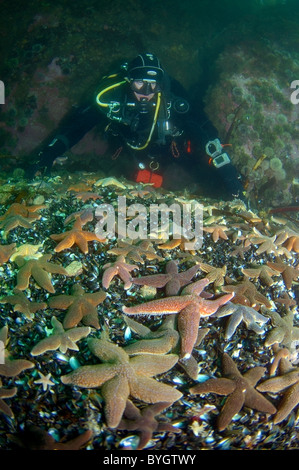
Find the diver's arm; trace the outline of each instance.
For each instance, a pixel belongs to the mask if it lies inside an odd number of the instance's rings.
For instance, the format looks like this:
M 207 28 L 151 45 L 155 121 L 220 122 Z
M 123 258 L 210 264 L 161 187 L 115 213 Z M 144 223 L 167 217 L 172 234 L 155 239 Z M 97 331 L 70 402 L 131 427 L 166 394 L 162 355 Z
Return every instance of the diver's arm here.
M 73 109 L 63 121 L 52 138 L 43 145 L 41 150 L 38 154 L 37 162 L 33 171 L 35 173 L 39 170 L 45 172 L 49 172 L 55 159 L 63 154 L 81 140 L 87 132 L 91 130 L 95 125 L 105 120 L 105 116 L 99 112 L 95 105 L 91 104 Z

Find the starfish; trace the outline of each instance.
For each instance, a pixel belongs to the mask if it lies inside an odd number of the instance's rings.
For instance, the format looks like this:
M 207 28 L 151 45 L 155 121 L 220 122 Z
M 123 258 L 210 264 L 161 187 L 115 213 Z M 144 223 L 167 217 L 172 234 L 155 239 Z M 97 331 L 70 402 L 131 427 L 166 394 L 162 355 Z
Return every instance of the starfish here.
M 93 208 L 89 207 L 87 207 L 79 211 L 77 211 L 71 214 L 64 220 L 64 224 L 65 226 L 72 222 L 75 222 L 77 218 L 79 218 L 83 226 L 87 223 L 93 221 L 94 216 L 93 212 Z
M 174 328 L 174 317 L 167 317 L 157 330 L 153 331 L 144 325 L 140 324 L 128 316 L 125 320 L 128 326 L 142 337 L 142 339 L 131 343 L 123 348 L 129 355 L 142 354 L 166 354 L 175 348 L 179 341 L 179 333 Z
M 265 324 L 269 319 L 256 311 L 254 308 L 247 306 L 231 303 L 233 302 L 229 302 L 224 306 L 217 311 L 216 316 L 219 318 L 230 315 L 230 318 L 227 325 L 225 333 L 225 340 L 230 339 L 235 332 L 239 324 L 243 321 L 248 329 L 253 330 L 257 334 L 263 334 L 264 330 L 258 323 Z
M 83 202 L 85 202 L 91 199 L 94 200 L 101 199 L 104 197 L 94 192 L 88 191 L 84 191 L 82 192 L 78 192 L 73 196 L 78 199 L 79 199 Z
M 31 450 L 66 450 L 64 451 L 73 450 L 78 450 L 85 446 L 91 438 L 93 434 L 91 430 L 88 430 L 74 438 L 70 440 L 65 442 L 65 440 L 57 442 L 53 437 L 44 430 L 34 425 L 29 425 L 20 433 L 13 439 L 18 445 L 19 447 Z
M 245 280 L 235 285 L 227 285 L 222 287 L 222 292 L 229 292 L 235 294 L 233 303 L 238 303 L 244 305 L 248 305 L 257 309 L 258 310 L 261 304 L 266 306 L 267 308 L 271 308 L 272 306 L 271 302 L 262 294 L 257 290 L 254 284 L 247 280 Z
M 88 327 L 78 327 L 72 328 L 65 330 L 60 322 L 53 316 L 51 322 L 53 329 L 51 335 L 43 339 L 35 345 L 31 351 L 31 355 L 35 356 L 40 355 L 48 351 L 54 351 L 58 349 L 64 354 L 69 349 L 73 350 L 78 351 L 79 349 L 76 342 L 85 337 L 88 336 L 92 329 Z
M 43 256 L 41 255 L 43 254 L 38 252 L 40 248 L 41 248 L 43 244 L 42 243 L 35 245 L 26 243 L 17 247 L 10 257 L 10 261 L 15 261 L 15 260 L 18 256 L 30 258 L 37 258 Z
M 209 226 L 205 227 L 204 225 L 203 229 L 204 231 L 212 234 L 212 238 L 214 242 L 217 242 L 219 239 L 228 240 L 228 238 L 225 232 L 229 230 L 229 228 L 224 225 L 215 225 L 213 226 Z
M 7 325 L 0 329 L 0 345 L 3 344 L 4 346 L 4 364 L 0 364 L 0 375 L 8 377 L 14 377 L 18 375 L 25 370 L 35 367 L 33 363 L 25 359 L 12 359 L 9 357 L 9 353 L 6 347 L 8 341 L 7 336 L 8 338 L 8 329 Z
M 207 273 L 207 277 L 210 281 L 210 282 L 214 284 L 214 288 L 216 289 L 216 288 L 221 286 L 224 284 L 224 280 L 226 273 L 227 269 L 226 266 L 220 267 L 222 268 L 215 267 L 205 263 L 201 262 L 199 262 L 200 269 L 206 273 Z
M 192 351 L 197 339 L 199 324 L 201 316 L 209 316 L 216 312 L 219 307 L 229 301 L 233 296 L 233 294 L 227 294 L 214 300 L 207 300 L 200 296 L 203 290 L 210 282 L 206 277 L 189 285 L 184 288 L 180 296 L 172 296 L 151 301 L 132 307 L 123 307 L 123 312 L 129 315 L 134 315 L 138 314 L 145 315 L 178 314 L 178 329 L 181 339 L 181 358 L 190 357 Z
M 255 253 L 259 255 L 265 253 L 270 254 L 272 253 L 277 256 L 283 254 L 290 258 L 290 252 L 284 247 L 279 246 L 277 240 L 277 234 L 271 237 L 261 234 L 254 226 L 253 231 L 254 233 L 249 236 L 251 243 L 255 245 L 259 245 L 259 247 Z M 282 243 L 281 239 L 279 242 Z
M 60 252 L 66 249 L 72 248 L 76 244 L 84 254 L 88 254 L 88 242 L 93 241 L 102 242 L 102 243 L 106 242 L 106 239 L 101 239 L 97 237 L 95 233 L 89 232 L 82 230 L 82 223 L 80 219 L 81 218 L 77 218 L 71 230 L 64 232 L 60 234 L 54 234 L 50 235 L 50 238 L 56 241 L 60 242 L 53 251 Z
M 167 422 L 158 422 L 155 417 L 168 407 L 170 406 L 170 403 L 162 402 L 147 406 L 141 410 L 136 407 L 130 400 L 127 400 L 126 407 L 122 418 L 117 428 L 118 430 L 139 431 L 140 433 L 140 439 L 136 450 L 142 450 L 152 438 L 154 432 L 169 432 L 180 433 L 181 431 Z
M 49 304 L 50 308 L 60 309 L 64 310 L 68 309 L 68 310 L 63 322 L 63 325 L 66 329 L 75 327 L 81 320 L 86 325 L 91 326 L 97 329 L 100 327 L 98 317 L 97 306 L 105 300 L 107 294 L 103 291 L 100 291 L 92 293 L 86 293 L 80 284 L 75 284 L 72 288 L 72 295 L 63 294 L 49 299 Z
M 264 367 L 255 367 L 247 371 L 245 374 L 241 375 L 236 365 L 229 355 L 224 353 L 222 359 L 223 378 L 209 379 L 206 382 L 198 384 L 190 389 L 190 393 L 194 394 L 213 393 L 220 395 L 228 396 L 218 418 L 218 422 L 217 426 L 219 431 L 223 431 L 229 424 L 234 416 L 245 406 L 264 413 L 274 414 L 277 411 L 273 404 L 269 401 L 254 388 L 256 384 L 264 374 L 266 370 Z
M 19 256 L 14 260 L 20 269 L 17 274 L 17 283 L 16 288 L 22 291 L 28 288 L 31 275 L 38 285 L 44 289 L 51 293 L 55 293 L 55 290 L 52 284 L 51 279 L 48 273 L 53 273 L 65 275 L 69 275 L 68 274 L 64 267 L 53 263 L 48 261 L 52 258 L 52 254 L 47 254 L 37 258 L 31 258 L 27 259 Z
M 137 265 L 132 265 L 125 262 L 125 257 L 121 255 L 117 257 L 116 261 L 112 263 L 108 263 L 103 266 L 104 273 L 102 279 L 102 286 L 106 289 L 108 289 L 113 278 L 117 275 L 123 280 L 124 284 L 124 289 L 126 290 L 130 288 L 132 284 L 132 278 L 130 274 L 131 270 L 139 269 Z
M 2 265 L 8 261 L 13 253 L 15 252 L 16 244 L 17 243 L 10 243 L 12 244 L 5 245 L 1 245 L 0 248 L 0 265 Z
M 169 260 L 166 265 L 166 274 L 156 274 L 147 276 L 143 276 L 139 278 L 133 278 L 133 283 L 139 285 L 145 285 L 154 287 L 159 288 L 165 287 L 165 292 L 167 296 L 172 296 L 177 295 L 182 287 L 186 286 L 200 269 L 198 265 L 196 265 L 184 272 L 179 273 L 178 270 L 177 262 L 173 260 Z
M 286 288 L 291 290 L 293 281 L 299 278 L 299 265 L 295 267 L 292 266 L 282 262 L 267 262 L 267 265 L 272 269 L 276 271 L 281 274 Z
M 241 271 L 242 271 L 244 275 L 251 279 L 257 279 L 259 278 L 262 283 L 269 287 L 274 283 L 273 279 L 272 278 L 273 276 L 277 276 L 277 272 L 266 265 L 261 265 L 263 266 L 258 266 L 250 268 L 242 268 Z
M 122 255 L 130 259 L 135 262 L 139 262 L 144 264 L 143 256 L 148 260 L 152 260 L 156 259 L 162 262 L 164 259 L 156 254 L 156 253 L 151 242 L 147 240 L 143 240 L 140 244 L 134 244 L 134 245 L 123 240 L 118 240 L 118 246 L 108 250 L 108 254 Z
M 5 235 L 11 230 L 19 226 L 26 228 L 32 228 L 31 222 L 41 218 L 41 214 L 36 214 L 37 211 L 46 207 L 45 205 L 38 205 L 26 206 L 25 204 L 13 203 L 9 208 L 4 215 L 0 217 L 0 226 L 3 230 Z
M 257 388 L 258 391 L 265 392 L 276 393 L 284 391 L 283 397 L 278 407 L 278 410 L 273 419 L 275 425 L 287 418 L 292 411 L 299 403 L 299 367 L 293 368 L 289 361 L 283 357 L 280 361 L 279 367 L 281 376 L 272 377 L 260 384 Z
M 50 380 L 51 376 L 51 373 L 47 374 L 47 376 L 43 375 L 39 370 L 38 372 L 40 376 L 40 378 L 39 379 L 34 381 L 34 384 L 41 384 L 43 388 L 43 391 L 47 391 L 48 389 L 54 385 L 54 382 Z
M 155 381 L 152 377 L 170 370 L 177 362 L 178 356 L 173 354 L 165 355 L 150 354 L 144 355 L 142 354 L 131 357 L 120 347 L 113 343 L 105 339 L 93 339 L 89 338 L 88 343 L 91 352 L 102 361 L 102 364 L 82 366 L 67 375 L 61 377 L 62 383 L 75 385 L 84 388 L 101 388 L 101 394 L 105 403 L 105 414 L 108 427 L 114 428 L 118 426 L 126 406 L 127 399 L 131 396 L 147 403 L 155 403 L 163 401 L 171 403 L 181 398 L 182 394 L 174 388 L 161 382 Z
M 114 186 L 118 188 L 124 189 L 128 188 L 126 186 L 115 178 L 113 177 L 106 177 L 108 178 L 103 178 L 95 182 L 95 186 L 107 187 L 108 186 Z
M 287 314 L 282 318 L 275 310 L 269 310 L 264 313 L 270 316 L 272 324 L 274 328 L 270 332 L 267 337 L 265 342 L 265 346 L 268 347 L 276 343 L 281 344 L 292 349 L 293 342 L 299 341 L 299 327 L 296 327 L 293 325 L 294 321 L 295 312 L 288 310 Z
M 10 398 L 15 396 L 17 392 L 17 388 L 15 387 L 14 387 L 10 389 L 4 389 L 2 386 L 1 380 L 0 382 L 0 412 L 1 412 L 8 416 L 12 418 L 14 415 L 11 409 L 3 400 L 7 398 Z
M 13 311 L 23 313 L 27 319 L 32 320 L 34 317 L 34 315 L 37 311 L 46 309 L 48 305 L 44 302 L 34 302 L 29 300 L 23 292 L 17 289 L 14 289 L 13 294 L 1 298 L 0 301 L 1 304 L 5 304 L 8 303 L 14 306 Z

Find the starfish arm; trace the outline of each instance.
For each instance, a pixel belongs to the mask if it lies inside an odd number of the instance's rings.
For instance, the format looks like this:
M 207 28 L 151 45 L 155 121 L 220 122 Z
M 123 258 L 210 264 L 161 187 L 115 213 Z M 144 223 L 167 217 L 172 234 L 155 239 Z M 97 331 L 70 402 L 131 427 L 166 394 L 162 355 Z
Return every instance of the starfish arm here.
M 184 288 L 182 293 L 185 295 L 186 294 L 196 294 L 200 295 L 201 293 L 204 289 L 210 282 L 211 281 L 207 278 L 203 278 L 205 279 L 201 279 L 191 284 Z
M 119 425 L 126 406 L 127 400 L 130 394 L 130 389 L 127 378 L 121 375 L 114 377 L 103 385 L 101 388 L 101 394 L 105 402 L 105 414 L 108 427 L 115 428 Z
M 160 314 L 170 314 L 177 313 L 187 306 L 194 298 L 191 296 L 186 295 L 182 296 L 174 296 L 166 298 L 159 299 L 151 301 L 132 307 L 123 307 L 123 312 L 130 315 L 139 314 Z
M 246 390 L 245 397 L 244 405 L 255 410 L 266 413 L 272 414 L 276 412 L 276 409 L 273 404 L 264 397 L 264 396 L 254 389 L 254 388 L 251 387 Z
M 40 267 L 35 265 L 32 269 L 31 274 L 32 276 L 35 280 L 38 285 L 46 290 L 51 293 L 55 293 L 55 290 L 51 282 L 51 280 L 49 274 Z
M 299 380 L 299 375 L 298 371 L 292 371 L 288 373 L 281 376 L 279 376 L 273 377 L 265 381 L 257 386 L 257 390 L 261 391 L 262 392 L 268 392 L 277 393 L 285 389 L 298 382 Z
M 73 296 L 63 294 L 61 295 L 60 295 L 53 297 L 50 298 L 48 304 L 49 302 L 49 307 L 55 309 L 66 310 L 74 301 L 74 300 Z
M 81 321 L 83 317 L 88 311 L 83 302 L 79 300 L 77 300 L 72 303 L 72 304 L 69 308 L 65 316 L 63 321 L 63 325 L 65 329 L 73 328 Z
M 190 393 L 195 394 L 199 394 L 214 393 L 218 395 L 228 395 L 232 393 L 235 389 L 236 385 L 233 380 L 225 378 L 221 378 L 217 379 L 210 379 L 205 382 L 196 385 L 190 389 Z
M 286 334 L 286 333 L 283 329 L 278 327 L 274 327 L 268 334 L 264 344 L 265 344 L 266 347 L 268 347 L 276 343 L 280 344 L 283 340 Z
M 17 274 L 17 280 L 16 289 L 18 289 L 22 291 L 28 288 L 31 274 L 31 267 L 28 262 L 27 264 L 26 264 L 20 268 Z
M 18 375 L 23 371 L 34 367 L 33 363 L 27 360 L 23 359 L 16 359 L 14 360 L 7 360 L 6 359 L 5 364 L 0 364 L 0 375 L 2 375 L 8 377 L 14 377 Z
M 220 414 L 218 418 L 217 425 L 219 431 L 223 431 L 229 424 L 234 416 L 241 410 L 244 404 L 245 396 L 245 391 L 237 387 L 228 397 L 224 405 L 221 410 Z
M 178 400 L 182 397 L 182 393 L 175 388 L 151 378 L 138 376 L 138 379 L 130 384 L 131 395 L 135 398 L 139 399 L 148 403 L 155 403 L 163 401 L 173 404 L 172 403 Z
M 133 279 L 133 283 L 137 285 L 145 285 L 154 287 L 158 288 L 162 288 L 163 287 L 170 281 L 171 277 L 169 274 L 153 274 L 155 275 L 144 276 L 138 277 L 140 278 L 135 278 Z
M 178 278 L 176 278 L 168 281 L 165 287 L 165 292 L 166 296 L 173 296 L 178 294 L 181 287 L 181 284 Z
M 198 265 L 194 265 L 185 272 L 180 273 L 179 272 L 178 277 L 180 281 L 182 287 L 183 286 L 189 282 L 191 281 L 191 280 L 200 269 L 200 266 Z
M 71 340 L 72 341 L 76 342 L 83 338 L 89 335 L 91 331 L 91 328 L 89 327 L 78 327 L 71 329 L 66 332 L 67 335 Z
M 75 385 L 84 388 L 95 388 L 99 387 L 114 377 L 117 372 L 117 368 L 113 365 L 102 364 L 98 365 L 89 365 L 80 367 L 69 374 L 61 377 L 62 384 Z
M 200 314 L 203 316 L 207 316 L 211 315 L 217 311 L 219 307 L 231 300 L 234 295 L 232 294 L 225 294 L 220 297 L 214 300 L 210 300 L 202 299 L 200 297 Z
M 37 356 L 47 351 L 52 351 L 56 350 L 60 347 L 61 343 L 61 336 L 59 335 L 52 335 L 43 339 L 34 346 L 31 351 L 31 355 L 33 356 Z
M 225 338 L 226 340 L 230 339 L 233 335 L 235 333 L 236 329 L 243 319 L 243 315 L 241 311 L 235 311 L 235 313 L 233 313 L 228 321 L 225 333 Z
M 124 289 L 126 290 L 130 288 L 132 284 L 132 278 L 129 272 L 124 267 L 120 266 L 119 269 L 119 275 L 122 280 L 124 283 Z
M 254 387 L 256 384 L 266 372 L 266 368 L 264 367 L 256 367 L 252 368 L 245 373 L 244 372 L 243 376 L 250 384 L 250 385 Z
M 278 411 L 274 417 L 274 424 L 277 424 L 284 420 L 299 403 L 299 382 L 291 387 L 287 390 L 279 405 Z
M 194 346 L 197 340 L 198 335 L 198 331 L 200 319 L 200 315 L 197 302 L 191 303 L 182 310 L 181 311 L 178 317 L 178 330 L 180 334 L 181 338 L 181 342 L 180 355 L 182 358 L 186 358 L 190 357 Z
M 109 267 L 108 267 L 104 270 L 102 278 L 102 284 L 103 288 L 108 289 L 115 275 L 116 277 L 117 273 L 117 269 L 113 266 Z
M 151 377 L 165 372 L 169 370 L 176 364 L 178 360 L 178 356 L 174 354 L 162 355 L 154 354 L 142 355 L 144 354 L 135 356 L 130 359 L 130 364 L 134 369 L 136 373 L 144 376 Z
M 54 250 L 57 254 L 58 253 L 73 246 L 75 243 L 75 239 L 74 235 L 68 232 L 66 232 L 60 235 L 64 235 L 59 238 L 58 237 L 54 238 L 54 235 L 49 236 L 54 240 L 57 241 L 60 241 Z
M 81 232 L 83 233 L 78 232 L 75 237 L 75 243 L 79 248 L 82 253 L 87 254 L 88 252 L 88 235 L 85 235 L 89 233 L 87 232 Z
M 103 362 L 116 363 L 116 362 L 124 364 L 129 362 L 129 356 L 122 348 L 111 342 L 103 339 L 91 338 L 87 340 L 90 351 Z

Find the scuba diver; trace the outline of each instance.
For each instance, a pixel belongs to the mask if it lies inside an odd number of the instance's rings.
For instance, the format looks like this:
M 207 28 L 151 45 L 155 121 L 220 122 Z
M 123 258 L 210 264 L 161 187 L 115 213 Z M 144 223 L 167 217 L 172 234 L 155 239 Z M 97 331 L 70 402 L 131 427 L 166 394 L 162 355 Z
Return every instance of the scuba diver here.
M 204 113 L 203 109 L 192 110 L 184 88 L 166 73 L 157 57 L 150 53 L 142 53 L 121 68 L 118 73 L 103 77 L 95 96 L 94 102 L 78 108 L 57 131 L 56 135 L 41 150 L 38 155 L 38 161 L 33 171 L 49 172 L 55 159 L 61 156 L 83 138 L 86 133 L 98 124 L 103 126 L 110 154 L 116 159 L 123 151 L 129 157 L 127 174 L 122 175 L 137 182 L 150 183 L 155 187 L 165 186 L 163 180 L 166 168 L 174 161 L 182 168 L 193 174 L 199 181 L 205 179 L 208 186 L 218 188 L 222 184 L 228 198 L 239 198 L 244 199 L 241 179 L 231 161 L 226 149 L 219 140 L 217 132 Z

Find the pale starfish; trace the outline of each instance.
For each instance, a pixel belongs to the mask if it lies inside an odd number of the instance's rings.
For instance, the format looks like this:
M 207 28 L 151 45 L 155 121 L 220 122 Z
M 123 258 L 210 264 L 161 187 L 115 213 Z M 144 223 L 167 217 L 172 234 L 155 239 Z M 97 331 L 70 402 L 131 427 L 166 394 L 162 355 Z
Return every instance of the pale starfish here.
M 215 300 L 207 300 L 200 296 L 204 288 L 211 282 L 205 278 L 191 284 L 184 288 L 180 296 L 172 296 L 151 301 L 132 307 L 123 307 L 123 312 L 129 315 L 149 315 L 178 314 L 178 328 L 181 338 L 181 358 L 190 357 L 198 335 L 198 329 L 201 316 L 209 316 L 216 312 L 219 307 L 229 301 L 233 296 L 233 294 L 227 294 Z
M 156 259 L 162 262 L 164 259 L 158 255 L 156 253 L 151 242 L 148 240 L 144 240 L 140 242 L 142 243 L 133 244 L 123 240 L 119 240 L 117 245 L 109 250 L 107 254 L 122 255 L 131 260 L 135 262 L 139 262 L 144 264 L 144 261 L 143 257 L 148 260 L 152 260 Z
M 281 358 L 279 366 L 280 375 L 268 379 L 260 384 L 257 388 L 258 391 L 274 393 L 284 392 L 283 397 L 278 406 L 278 410 L 273 419 L 274 424 L 278 424 L 289 416 L 289 414 L 299 405 L 299 367 L 294 368 L 286 358 Z
M 115 262 L 108 263 L 103 266 L 103 271 L 104 269 L 102 280 L 102 286 L 106 289 L 108 289 L 112 280 L 115 276 L 119 276 L 123 280 L 124 284 L 124 289 L 126 290 L 130 288 L 132 284 L 132 278 L 130 274 L 131 270 L 139 269 L 137 265 L 133 265 L 126 263 L 124 256 L 121 255 L 117 257 Z
M 167 422 L 158 422 L 155 417 L 172 404 L 168 403 L 162 402 L 147 406 L 140 410 L 129 400 L 127 400 L 126 407 L 122 418 L 117 428 L 117 429 L 121 430 L 136 431 L 140 433 L 140 439 L 136 450 L 142 450 L 148 443 L 151 439 L 154 432 L 168 432 L 179 433 L 182 431 Z
M 91 326 L 97 329 L 100 327 L 98 317 L 97 306 L 105 300 L 107 294 L 103 291 L 100 291 L 92 293 L 86 293 L 80 284 L 74 284 L 72 288 L 72 295 L 63 294 L 49 298 L 49 307 L 57 309 L 68 310 L 63 322 L 63 325 L 66 329 L 75 327 L 81 320 L 86 325 Z
M 270 254 L 272 253 L 277 256 L 280 255 L 284 255 L 288 257 L 292 257 L 286 248 L 279 245 L 278 246 L 277 235 L 271 236 L 261 234 L 254 226 L 253 230 L 253 234 L 249 236 L 251 243 L 255 245 L 259 245 L 259 248 L 255 252 L 259 255 L 265 253 Z M 283 242 L 279 239 L 280 243 Z
M 234 285 L 229 284 L 222 287 L 222 292 L 230 292 L 235 294 L 233 303 L 239 303 L 243 305 L 248 305 L 257 309 L 257 311 L 260 307 L 260 305 L 264 305 L 268 308 L 272 307 L 270 300 L 258 291 L 254 284 L 246 279 L 238 284 Z
M 294 324 L 295 311 L 289 310 L 285 316 L 281 317 L 276 311 L 272 310 L 266 310 L 265 313 L 266 315 L 270 316 L 273 329 L 269 333 L 267 337 L 265 342 L 265 346 L 270 346 L 276 343 L 281 344 L 291 349 L 293 348 L 293 343 L 299 341 L 299 327 L 295 327 Z
M 57 265 L 49 261 L 53 255 L 49 254 L 48 255 L 44 255 L 38 258 L 31 258 L 27 259 L 19 256 L 14 260 L 20 269 L 17 274 L 17 283 L 16 288 L 20 290 L 24 290 L 28 288 L 30 279 L 31 275 L 38 285 L 46 290 L 51 293 L 55 293 L 55 290 L 52 284 L 51 279 L 48 273 L 53 273 L 65 275 L 69 275 L 68 274 L 64 267 L 60 265 Z
M 227 267 L 225 266 L 220 267 L 222 268 L 216 267 L 215 267 L 206 263 L 200 262 L 199 263 L 200 269 L 206 273 L 207 273 L 207 277 L 210 281 L 210 282 L 214 284 L 214 288 L 216 289 L 224 284 L 225 274 L 226 276 Z
M 50 238 L 56 241 L 60 242 L 54 249 L 55 252 L 60 252 L 66 249 L 72 248 L 76 244 L 84 254 L 88 254 L 88 242 L 93 241 L 102 242 L 102 243 L 106 242 L 106 239 L 101 239 L 97 237 L 95 233 L 82 230 L 82 223 L 80 219 L 81 218 L 77 218 L 71 230 L 64 232 L 60 234 L 54 234 L 50 235 Z
M 50 373 L 46 375 L 46 376 L 39 371 L 38 372 L 40 377 L 39 379 L 34 381 L 34 384 L 42 385 L 43 389 L 43 391 L 47 391 L 48 389 L 54 385 L 55 385 L 53 381 L 51 379 L 50 381 L 51 375 Z
M 218 430 L 222 431 L 228 426 L 232 419 L 244 406 L 265 413 L 273 414 L 277 411 L 273 404 L 269 401 L 254 388 L 256 384 L 264 374 L 267 368 L 262 367 L 255 367 L 247 371 L 245 374 L 241 375 L 236 365 L 229 355 L 224 353 L 222 359 L 223 378 L 215 378 L 209 379 L 205 382 L 198 384 L 190 389 L 190 393 L 195 394 L 215 393 L 219 395 L 229 395 L 218 417 Z
M 245 276 L 246 276 L 251 279 L 260 279 L 262 283 L 266 285 L 266 286 L 270 286 L 273 285 L 274 281 L 272 278 L 273 276 L 277 276 L 277 272 L 266 265 L 260 265 L 262 266 L 257 266 L 250 268 L 242 268 L 241 270 Z
M 0 304 L 4 304 L 8 303 L 14 306 L 14 311 L 19 312 L 24 314 L 28 320 L 32 320 L 34 317 L 34 315 L 37 311 L 46 309 L 48 305 L 44 302 L 38 302 L 30 301 L 23 292 L 17 289 L 14 289 L 13 294 L 0 298 Z
M 31 351 L 31 355 L 35 356 L 40 355 L 48 351 L 54 351 L 58 349 L 65 354 L 68 349 L 78 351 L 79 349 L 76 342 L 85 337 L 88 336 L 92 329 L 88 327 L 77 327 L 65 330 L 60 322 L 53 316 L 51 322 L 53 329 L 51 335 L 43 339 L 36 344 Z
M 227 227 L 224 225 L 214 225 L 212 226 L 204 226 L 203 229 L 204 231 L 209 233 L 212 234 L 212 238 L 214 242 L 217 242 L 219 239 L 228 240 L 228 238 L 225 232 L 229 230 L 229 227 Z
M 69 374 L 61 377 L 61 381 L 65 384 L 70 384 L 84 388 L 101 388 L 101 394 L 105 403 L 105 413 L 108 426 L 114 428 L 118 426 L 123 415 L 128 397 L 132 396 L 147 403 L 157 403 L 163 401 L 171 403 L 179 399 L 182 395 L 179 391 L 172 387 L 161 382 L 156 381 L 151 377 L 165 372 L 172 368 L 177 362 L 178 356 L 173 354 L 165 355 L 149 354 L 145 355 L 141 354 L 130 358 L 126 352 L 120 347 L 113 343 L 105 339 L 88 339 L 88 345 L 92 353 L 103 362 L 101 364 L 84 366 L 80 367 Z
M 13 253 L 10 258 L 10 261 L 15 261 L 15 260 L 18 256 L 25 257 L 36 258 L 41 257 L 43 253 L 38 253 L 43 244 L 42 243 L 35 245 L 26 243 L 17 247 Z
M 235 332 L 239 324 L 243 321 L 248 329 L 253 330 L 257 334 L 264 334 L 264 329 L 257 323 L 265 324 L 269 319 L 256 311 L 254 308 L 247 306 L 231 303 L 233 302 L 228 302 L 225 306 L 221 307 L 216 313 L 217 318 L 222 318 L 222 317 L 230 315 L 229 321 L 228 321 L 225 333 L 225 340 L 230 339 Z
M 137 285 L 145 285 L 154 287 L 159 288 L 165 287 L 165 292 L 167 296 L 173 296 L 178 294 L 181 288 L 186 286 L 200 269 L 199 265 L 196 265 L 188 269 L 187 271 L 179 273 L 178 270 L 177 261 L 171 260 L 167 262 L 165 270 L 167 272 L 164 274 L 155 274 L 132 279 L 132 282 Z
M 125 185 L 115 178 L 113 177 L 107 177 L 99 180 L 94 183 L 95 186 L 107 187 L 108 186 L 114 186 L 121 189 L 125 189 L 127 188 L 126 185 Z

